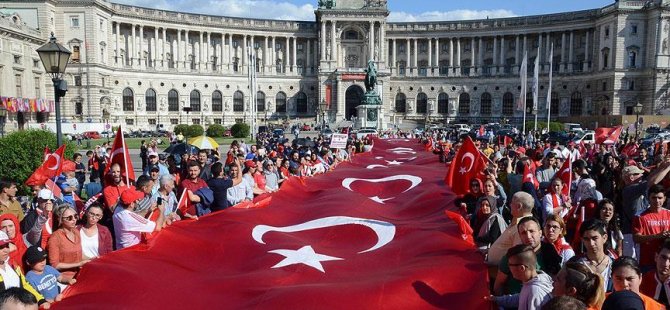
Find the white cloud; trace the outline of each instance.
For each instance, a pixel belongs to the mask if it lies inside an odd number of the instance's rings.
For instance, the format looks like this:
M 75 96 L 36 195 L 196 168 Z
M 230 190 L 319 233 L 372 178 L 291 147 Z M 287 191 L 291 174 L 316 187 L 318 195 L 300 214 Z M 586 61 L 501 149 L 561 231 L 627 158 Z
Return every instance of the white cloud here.
M 316 19 L 314 15 L 315 6 L 311 4 L 298 5 L 288 2 L 265 0 L 109 0 L 114 2 L 139 6 L 174 11 L 207 14 L 211 15 L 268 19 L 312 21 Z M 509 17 L 516 16 L 511 10 L 497 9 L 495 10 L 463 10 L 441 11 L 429 11 L 416 14 L 399 11 L 391 11 L 388 21 L 395 22 L 446 21 Z
M 418 14 L 413 14 L 400 11 L 398 12 L 390 12 L 388 20 L 391 22 L 411 22 L 434 21 L 443 21 L 466 20 L 511 17 L 516 16 L 511 10 L 498 9 L 496 10 L 463 10 L 441 11 L 429 11 Z
M 297 5 L 287 2 L 281 2 L 266 0 L 110 0 L 113 2 L 166 10 L 183 12 L 198 13 L 212 15 L 238 17 L 244 17 L 264 19 L 295 20 L 302 20 L 313 21 L 315 18 L 314 13 L 315 7 L 311 4 Z

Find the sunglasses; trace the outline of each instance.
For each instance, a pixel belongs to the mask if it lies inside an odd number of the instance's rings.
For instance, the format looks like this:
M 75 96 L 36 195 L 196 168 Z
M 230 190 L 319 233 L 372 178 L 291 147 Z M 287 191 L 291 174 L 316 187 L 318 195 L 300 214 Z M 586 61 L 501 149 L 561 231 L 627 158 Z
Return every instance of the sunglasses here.
M 75 215 L 72 215 L 64 217 L 61 219 L 68 221 L 72 221 L 77 219 L 77 216 Z
M 100 214 L 98 214 L 89 212 L 87 213 L 89 217 L 94 218 L 100 218 L 104 215 Z
M 10 245 L 8 242 L 7 244 L 1 245 L 0 244 L 0 249 L 2 249 L 9 248 L 10 246 Z

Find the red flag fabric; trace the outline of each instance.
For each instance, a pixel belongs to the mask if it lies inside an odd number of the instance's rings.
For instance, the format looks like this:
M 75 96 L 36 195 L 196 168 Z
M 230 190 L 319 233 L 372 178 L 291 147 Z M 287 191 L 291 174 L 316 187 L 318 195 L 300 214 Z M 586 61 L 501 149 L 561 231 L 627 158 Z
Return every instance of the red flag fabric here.
M 479 131 L 479 135 L 480 137 L 485 135 L 485 129 L 483 125 L 480 125 Z
M 473 230 L 467 221 L 463 217 L 462 215 L 456 212 L 451 211 L 447 210 L 445 212 L 448 218 L 449 218 L 457 224 L 460 230 L 462 239 L 472 246 L 476 245 L 475 244 L 473 234 Z
M 487 271 L 481 256 L 471 244 L 462 238 L 462 228 L 447 217 L 445 211 L 455 211 L 455 197 L 449 189 L 440 184 L 442 166 L 434 154 L 423 151 L 423 146 L 402 140 L 376 141 L 371 153 L 357 155 L 351 163 L 343 163 L 331 172 L 301 181 L 297 178 L 287 179 L 264 208 L 230 208 L 201 217 L 196 221 L 180 221 L 162 230 L 148 243 L 111 253 L 87 263 L 81 270 L 76 283 L 65 290 L 63 300 L 52 305 L 53 309 L 207 309 L 211 308 L 278 309 L 433 309 L 438 308 L 487 310 L 491 306 L 481 297 L 488 294 Z
M 44 152 L 43 161 L 46 161 L 48 158 L 49 154 L 51 154 L 50 148 L 47 146 L 45 146 Z
M 562 194 L 568 196 L 569 196 L 571 184 L 572 182 L 572 160 L 565 160 L 563 164 L 556 174 L 556 177 L 560 178 L 563 182 Z
M 539 182 L 535 176 L 535 172 L 533 170 L 529 165 L 525 165 L 523 175 L 522 183 L 530 182 L 534 184 L 535 188 L 538 189 L 539 187 Z
M 622 126 L 612 128 L 602 127 L 595 129 L 595 144 L 612 144 L 617 143 L 622 132 Z
M 179 210 L 184 214 L 188 213 L 189 205 L 189 199 L 186 188 L 184 188 L 180 197 L 180 199 L 178 203 L 177 208 Z
M 432 137 L 429 137 L 425 145 L 425 151 L 430 152 L 432 152 L 434 147 L 434 142 Z
M 506 147 L 511 144 L 512 144 L 513 140 L 511 137 L 505 136 L 504 137 L 504 146 Z
M 64 157 L 65 145 L 63 145 L 54 152 L 46 155 L 44 161 L 41 166 L 36 169 L 30 177 L 26 180 L 25 184 L 29 186 L 44 185 L 47 180 L 55 177 L 61 174 L 63 161 L 65 161 Z M 47 148 L 45 151 L 49 150 Z
M 52 192 L 54 196 L 55 197 L 61 200 L 63 199 L 63 196 L 62 191 L 58 185 L 51 179 L 47 179 L 44 185 L 44 186 Z
M 131 180 L 135 181 L 135 175 L 132 163 L 127 146 L 126 146 L 122 131 L 119 125 L 112 147 L 109 164 L 105 167 L 105 174 L 107 174 L 112 165 L 116 163 L 120 165 L 122 177 L 123 176 L 127 177 L 125 181 L 128 186 Z
M 469 190 L 469 183 L 472 178 L 478 178 L 480 174 L 486 167 L 485 160 L 482 160 L 481 155 L 471 138 L 467 137 L 453 159 L 444 181 L 457 195 L 465 195 Z

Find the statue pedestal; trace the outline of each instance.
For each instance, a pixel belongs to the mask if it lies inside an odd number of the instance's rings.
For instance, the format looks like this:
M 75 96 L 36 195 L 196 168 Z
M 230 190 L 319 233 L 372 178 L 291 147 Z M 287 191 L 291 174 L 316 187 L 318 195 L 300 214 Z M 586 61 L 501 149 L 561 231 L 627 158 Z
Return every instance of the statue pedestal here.
M 378 130 L 382 130 L 382 121 L 383 117 L 381 114 L 381 105 L 374 105 L 362 104 L 356 107 L 358 116 L 355 121 L 354 128 L 360 128 L 365 127 L 370 128 L 374 128 Z

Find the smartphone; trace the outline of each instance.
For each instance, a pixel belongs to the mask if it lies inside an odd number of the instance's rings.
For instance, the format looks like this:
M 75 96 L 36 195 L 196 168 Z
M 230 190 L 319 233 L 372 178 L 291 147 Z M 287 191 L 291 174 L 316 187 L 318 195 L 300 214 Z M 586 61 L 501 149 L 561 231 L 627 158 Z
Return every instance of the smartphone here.
M 163 201 L 162 197 L 157 197 L 156 201 L 158 205 L 162 205 Z

